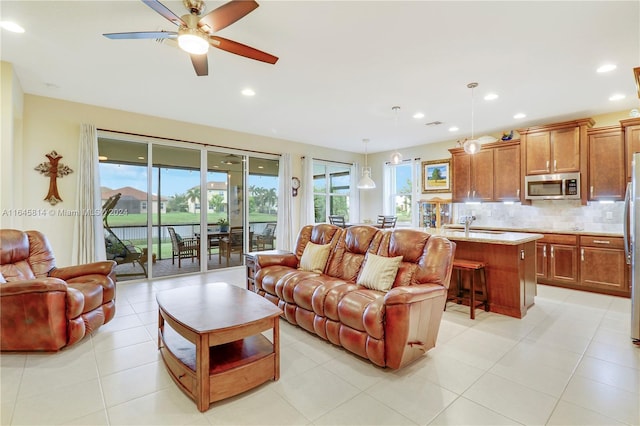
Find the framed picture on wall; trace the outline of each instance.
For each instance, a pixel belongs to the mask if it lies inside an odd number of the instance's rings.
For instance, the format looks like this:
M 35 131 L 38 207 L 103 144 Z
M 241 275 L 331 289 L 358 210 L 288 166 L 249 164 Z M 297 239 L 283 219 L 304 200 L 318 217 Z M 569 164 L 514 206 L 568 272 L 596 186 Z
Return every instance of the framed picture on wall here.
M 422 161 L 422 193 L 451 192 L 451 167 L 450 169 L 451 159 L 442 160 Z

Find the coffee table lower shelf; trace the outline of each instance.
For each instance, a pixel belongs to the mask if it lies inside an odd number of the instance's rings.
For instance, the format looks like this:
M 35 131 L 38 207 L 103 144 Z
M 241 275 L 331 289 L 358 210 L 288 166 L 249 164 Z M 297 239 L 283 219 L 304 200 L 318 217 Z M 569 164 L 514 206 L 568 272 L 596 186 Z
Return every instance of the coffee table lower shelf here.
M 160 353 L 171 377 L 181 390 L 196 402 L 200 411 L 205 411 L 211 403 L 239 394 L 270 380 L 278 380 L 274 367 L 276 363 L 276 356 L 273 343 L 261 334 L 254 335 L 232 342 L 209 347 L 209 366 L 208 383 L 209 394 L 200 401 L 200 389 L 196 365 L 196 345 L 190 342 L 181 336 L 165 323 L 163 331 L 159 329 Z

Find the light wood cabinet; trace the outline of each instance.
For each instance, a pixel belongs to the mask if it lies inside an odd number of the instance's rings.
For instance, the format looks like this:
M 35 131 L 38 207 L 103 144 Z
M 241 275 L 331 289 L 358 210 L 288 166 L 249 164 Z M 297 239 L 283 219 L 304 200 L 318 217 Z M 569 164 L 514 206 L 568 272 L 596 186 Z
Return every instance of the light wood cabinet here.
M 520 144 L 518 140 L 516 143 L 509 143 L 494 149 L 494 201 L 519 201 L 521 188 L 520 169 Z
M 623 133 L 619 125 L 588 130 L 588 190 L 588 199 L 592 201 L 603 200 L 624 200 L 626 185 L 625 168 L 619 166 L 625 163 L 625 155 Z
M 632 119 L 621 120 L 620 123 L 623 129 L 625 144 L 625 152 L 626 160 L 625 162 L 626 178 L 627 183 L 631 181 L 632 168 L 631 164 L 633 153 L 640 152 L 640 118 L 630 118 Z
M 590 289 L 599 289 L 608 294 L 612 294 L 624 296 L 629 296 L 629 269 L 626 263 L 623 238 L 617 237 L 602 237 L 580 236 L 580 269 L 581 285 Z

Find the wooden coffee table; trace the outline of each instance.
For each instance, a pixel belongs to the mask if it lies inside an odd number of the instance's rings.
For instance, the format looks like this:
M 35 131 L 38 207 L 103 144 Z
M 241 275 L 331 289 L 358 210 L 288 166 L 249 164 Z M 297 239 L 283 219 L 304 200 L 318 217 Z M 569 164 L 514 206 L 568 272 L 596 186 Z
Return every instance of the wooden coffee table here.
M 183 391 L 195 401 L 200 412 L 206 411 L 211 403 L 249 390 L 269 380 L 279 380 L 279 317 L 283 312 L 273 304 L 262 297 L 245 289 L 224 283 L 214 283 L 201 286 L 192 286 L 159 292 L 156 297 L 159 307 L 158 347 L 172 379 Z M 273 343 L 260 333 L 273 329 Z

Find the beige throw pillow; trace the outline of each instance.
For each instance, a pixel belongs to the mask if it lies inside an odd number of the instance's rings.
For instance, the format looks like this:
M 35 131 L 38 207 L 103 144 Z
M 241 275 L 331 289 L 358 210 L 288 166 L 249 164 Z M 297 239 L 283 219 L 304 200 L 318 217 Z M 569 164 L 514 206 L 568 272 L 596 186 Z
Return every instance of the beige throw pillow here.
M 376 255 L 371 253 L 367 253 L 365 260 L 364 266 L 360 272 L 357 280 L 357 284 L 375 290 L 386 292 L 392 287 L 399 267 L 403 259 L 403 256 L 391 257 L 385 257 Z
M 300 262 L 300 269 L 319 273 L 323 273 L 330 251 L 330 244 L 321 245 L 310 242 L 308 242 L 303 252 Z

